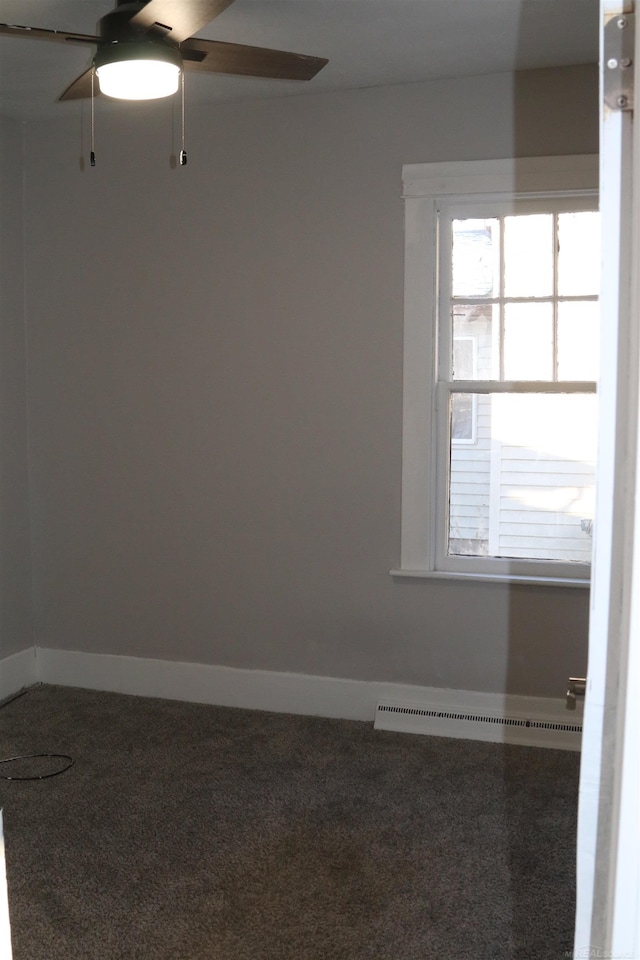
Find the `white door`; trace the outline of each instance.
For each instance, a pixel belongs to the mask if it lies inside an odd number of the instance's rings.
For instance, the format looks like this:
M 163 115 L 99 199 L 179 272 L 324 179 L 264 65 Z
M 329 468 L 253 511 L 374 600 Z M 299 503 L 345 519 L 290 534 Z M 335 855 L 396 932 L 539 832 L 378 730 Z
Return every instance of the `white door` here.
M 602 367 L 600 385 L 600 423 L 588 669 L 579 798 L 577 905 L 574 957 L 613 957 L 640 960 L 640 700 L 631 678 L 639 675 L 640 635 L 640 470 L 638 466 L 640 299 L 637 292 L 640 273 L 640 151 L 636 143 L 633 112 L 620 110 L 605 81 L 620 75 L 623 86 L 631 68 L 619 69 L 619 61 L 629 54 L 621 46 L 635 36 L 635 50 L 640 50 L 633 0 L 601 0 L 601 158 L 600 191 L 603 228 L 602 339 Z M 633 96 L 639 106 L 638 65 Z M 605 104 L 604 95 L 613 102 L 613 108 Z

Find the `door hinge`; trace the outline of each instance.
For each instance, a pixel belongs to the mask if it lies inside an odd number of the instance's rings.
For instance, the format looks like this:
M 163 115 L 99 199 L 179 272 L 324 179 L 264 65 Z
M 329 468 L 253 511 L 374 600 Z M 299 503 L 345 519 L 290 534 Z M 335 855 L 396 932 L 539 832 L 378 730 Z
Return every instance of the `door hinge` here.
M 606 24 L 604 30 L 604 101 L 611 109 L 621 111 L 633 110 L 634 104 L 635 17 L 632 12 L 613 16 Z

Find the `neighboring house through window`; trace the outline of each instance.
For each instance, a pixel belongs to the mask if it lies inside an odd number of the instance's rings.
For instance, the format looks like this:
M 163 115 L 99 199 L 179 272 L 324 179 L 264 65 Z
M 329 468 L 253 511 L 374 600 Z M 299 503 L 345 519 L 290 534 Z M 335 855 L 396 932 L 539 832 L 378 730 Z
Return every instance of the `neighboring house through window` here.
M 512 577 L 581 584 L 590 581 L 596 445 L 596 388 L 599 347 L 599 216 L 597 210 L 597 158 L 569 157 L 410 166 L 404 169 L 406 222 L 404 434 L 403 451 L 402 560 L 400 574 L 434 576 Z

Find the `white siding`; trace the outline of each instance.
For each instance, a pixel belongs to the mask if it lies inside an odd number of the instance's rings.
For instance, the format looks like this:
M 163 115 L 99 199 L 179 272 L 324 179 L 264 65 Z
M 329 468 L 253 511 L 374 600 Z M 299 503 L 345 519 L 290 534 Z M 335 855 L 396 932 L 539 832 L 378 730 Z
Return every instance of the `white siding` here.
M 500 461 L 499 504 L 493 505 L 499 512 L 499 555 L 511 557 L 554 558 L 575 561 L 589 562 L 591 558 L 592 539 L 581 521 L 589 521 L 593 515 L 592 503 L 594 472 L 593 464 L 542 456 L 526 448 L 502 445 Z

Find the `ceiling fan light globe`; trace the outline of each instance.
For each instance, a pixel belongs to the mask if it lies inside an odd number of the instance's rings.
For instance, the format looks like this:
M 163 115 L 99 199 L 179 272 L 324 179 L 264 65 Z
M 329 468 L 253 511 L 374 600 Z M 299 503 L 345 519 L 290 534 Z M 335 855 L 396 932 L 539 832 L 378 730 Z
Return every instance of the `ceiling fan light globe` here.
M 147 41 L 115 41 L 99 46 L 94 61 L 94 65 L 101 93 L 117 99 L 134 100 L 146 100 L 163 98 L 172 95 L 178 90 L 182 66 L 182 58 L 179 51 L 175 46 L 160 40 L 155 39 Z
M 145 58 L 140 60 L 130 59 L 108 63 L 97 67 L 96 71 L 101 93 L 107 96 L 118 99 L 139 100 L 160 99 L 174 94 L 178 89 L 181 70 L 178 65 L 164 61 Z

